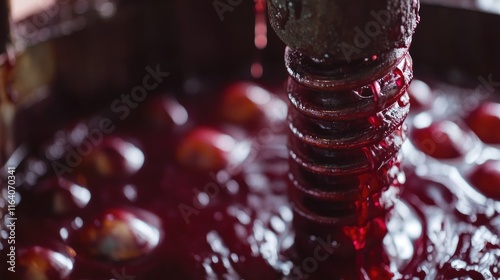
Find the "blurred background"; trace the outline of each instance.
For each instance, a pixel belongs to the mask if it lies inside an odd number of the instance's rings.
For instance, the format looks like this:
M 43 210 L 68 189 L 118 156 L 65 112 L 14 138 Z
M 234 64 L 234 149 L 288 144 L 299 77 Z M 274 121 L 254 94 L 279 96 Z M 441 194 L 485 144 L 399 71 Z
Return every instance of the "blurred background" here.
M 167 1 L 93 0 L 89 1 L 73 0 L 16 0 L 10 2 L 12 19 L 10 56 L 16 60 L 14 69 L 10 69 L 4 77 L 12 82 L 15 96 L 2 96 L 3 121 L 12 119 L 13 109 L 6 109 L 9 103 L 15 103 L 16 111 L 23 111 L 22 122 L 29 123 L 35 119 L 40 124 L 46 118 L 55 128 L 62 115 L 71 120 L 71 115 L 85 114 L 89 110 L 99 110 L 99 104 L 103 104 L 139 83 L 143 76 L 144 68 L 149 65 L 161 65 L 171 76 L 162 87 L 182 89 L 188 93 L 221 80 L 244 79 L 278 80 L 284 78 L 283 54 L 284 46 L 267 25 L 264 1 L 260 0 L 177 0 Z M 496 67 L 500 62 L 500 18 L 498 6 L 492 1 L 479 1 L 423 0 L 421 7 L 421 22 L 415 35 L 411 51 L 417 76 L 429 76 L 454 83 L 476 85 L 478 75 L 500 77 L 500 68 Z M 49 110 L 54 104 L 45 104 L 45 109 L 37 113 L 26 108 L 48 96 L 57 96 L 66 105 L 57 106 L 58 110 Z M 51 133 L 19 128 L 16 143 Z M 2 8 L 2 40 L 6 41 L 7 21 L 6 8 Z M 40 88 L 44 88 L 47 95 L 41 98 Z M 40 118 L 38 114 L 42 114 L 47 117 Z

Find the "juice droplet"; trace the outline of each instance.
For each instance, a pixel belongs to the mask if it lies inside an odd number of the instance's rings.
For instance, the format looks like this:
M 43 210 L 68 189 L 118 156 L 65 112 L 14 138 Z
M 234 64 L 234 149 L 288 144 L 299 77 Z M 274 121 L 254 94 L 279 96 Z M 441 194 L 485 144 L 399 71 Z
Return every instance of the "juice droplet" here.
M 262 77 L 263 73 L 263 67 L 261 63 L 259 62 L 254 62 L 251 67 L 251 74 L 254 79 L 257 79 Z
M 257 13 L 263 13 L 265 11 L 265 7 L 266 1 L 264 0 L 255 0 L 255 9 Z

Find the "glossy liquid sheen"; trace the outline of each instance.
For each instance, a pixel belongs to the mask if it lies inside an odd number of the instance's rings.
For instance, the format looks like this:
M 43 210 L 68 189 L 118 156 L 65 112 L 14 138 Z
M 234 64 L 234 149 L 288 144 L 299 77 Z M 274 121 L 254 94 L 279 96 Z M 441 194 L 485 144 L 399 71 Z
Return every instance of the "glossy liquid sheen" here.
M 352 170 L 365 170 L 365 178 L 375 177 L 390 180 L 395 191 L 374 189 L 373 194 L 390 194 L 373 200 L 385 202 L 362 205 L 369 199 L 358 202 L 351 173 L 332 183 L 345 182 L 345 187 L 327 198 L 327 203 L 318 202 L 314 192 L 310 192 L 311 200 L 298 200 L 307 196 L 299 191 L 332 191 L 289 185 L 289 172 L 296 162 L 288 157 L 287 138 L 296 135 L 292 127 L 308 123 L 306 119 L 291 123 L 292 130 L 288 129 L 286 102 L 280 86 L 269 88 L 272 93 L 252 84 L 238 84 L 226 88 L 206 89 L 199 93 L 176 100 L 170 96 L 158 94 L 150 97 L 123 120 L 111 111 L 80 120 L 60 132 L 25 159 L 17 169 L 19 199 L 16 233 L 17 263 L 15 275 L 5 271 L 6 239 L 2 241 L 1 279 L 107 279 L 128 276 L 143 279 L 384 279 L 392 278 L 416 279 L 488 279 L 500 277 L 499 203 L 485 195 L 470 180 L 475 170 L 489 162 L 500 160 L 499 143 L 487 143 L 480 141 L 467 125 L 468 115 L 478 104 L 495 97 L 436 83 L 426 102 L 415 106 L 408 119 L 408 140 L 402 149 L 406 179 L 398 172 L 401 158 L 396 152 L 385 158 L 373 155 L 378 149 L 353 157 Z M 353 126 L 364 128 L 394 125 L 383 138 L 389 148 L 405 139 L 405 130 L 398 121 L 405 115 L 389 114 L 391 106 L 399 106 L 399 113 L 407 108 L 406 94 L 386 96 L 383 83 L 344 98 L 371 106 L 375 97 L 386 110 L 382 114 L 368 115 Z M 104 115 L 110 118 L 115 129 L 109 129 L 77 165 L 67 161 L 68 154 L 79 153 L 99 127 Z M 399 79 L 409 80 L 403 63 L 389 77 L 387 84 L 402 87 Z M 317 217 L 335 218 L 344 225 L 334 231 L 330 225 L 314 228 Z M 458 125 L 442 124 L 428 137 L 419 132 L 449 119 Z M 299 219 L 296 205 L 312 213 L 312 217 Z M 54 169 L 53 161 L 72 167 L 69 173 Z M 345 201 L 340 210 L 327 208 L 337 199 Z M 323 176 L 313 176 L 319 187 L 326 186 Z M 299 94 L 295 97 L 291 101 L 315 102 Z M 345 135 L 353 138 L 371 140 L 368 135 Z M 348 166 L 340 165 L 338 175 L 342 177 Z M 369 222 L 377 224 L 364 232 L 362 227 Z M 288 85 L 296 90 L 301 87 L 292 81 Z M 322 134 L 324 127 L 317 127 L 314 134 Z M 474 95 L 480 102 L 466 103 Z M 424 91 L 414 90 L 415 100 Z M 325 229 L 332 235 L 317 236 Z M 318 104 L 325 104 L 318 93 Z M 381 155 L 388 153 L 389 149 L 381 149 Z M 373 196 L 369 191 L 362 198 Z M 454 145 L 460 148 L 446 150 Z M 498 180 L 489 183 L 498 186 Z
M 362 73 L 359 81 L 348 81 L 352 74 L 346 71 L 323 78 L 313 77 L 306 71 L 303 76 L 296 68 L 307 68 L 300 64 L 288 63 L 288 70 L 292 77 L 288 84 L 289 99 L 291 104 L 289 118 L 291 132 L 289 141 L 291 180 L 292 187 L 290 191 L 295 213 L 296 245 L 306 256 L 314 253 L 316 242 L 311 242 L 311 237 L 324 240 L 334 235 L 336 242 L 335 255 L 339 258 L 344 255 L 358 255 L 362 264 L 362 256 L 372 249 L 370 245 L 381 244 L 387 229 L 384 222 L 399 193 L 405 176 L 400 173 L 401 157 L 399 151 L 406 136 L 406 129 L 403 123 L 409 111 L 409 99 L 406 90 L 413 76 L 411 57 L 404 52 L 387 71 L 378 71 L 374 74 Z M 300 54 L 288 48 L 285 61 L 301 60 Z M 365 67 L 376 68 L 378 58 L 374 57 L 372 63 Z M 367 75 L 375 75 L 368 79 Z

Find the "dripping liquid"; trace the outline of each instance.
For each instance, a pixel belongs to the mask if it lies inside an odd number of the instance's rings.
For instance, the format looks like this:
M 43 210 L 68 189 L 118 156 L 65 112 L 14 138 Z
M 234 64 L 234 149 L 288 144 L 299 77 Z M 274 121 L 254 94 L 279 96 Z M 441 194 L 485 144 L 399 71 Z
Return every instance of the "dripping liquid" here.
M 262 56 L 261 52 L 266 48 L 267 44 L 267 33 L 266 6 L 266 0 L 255 0 L 255 15 L 254 36 L 254 40 L 255 50 L 254 59 L 251 66 L 250 70 L 252 78 L 257 79 L 261 78 L 264 73 L 263 71 Z
M 370 266 L 370 261 L 364 256 L 377 252 L 383 257 L 384 252 L 382 244 L 387 232 L 387 219 L 401 190 L 402 182 L 397 181 L 401 173 L 401 147 L 406 137 L 406 129 L 404 121 L 409 112 L 408 96 L 406 90 L 413 76 L 411 58 L 406 52 L 391 70 L 367 84 L 363 82 L 374 77 L 364 77 L 357 83 L 345 86 L 340 79 L 335 82 L 340 91 L 333 87 L 322 86 L 320 81 L 311 88 L 307 74 L 301 73 L 301 79 L 289 78 L 288 89 L 290 104 L 288 121 L 290 128 L 289 140 L 291 177 L 290 198 L 295 213 L 294 220 L 297 250 L 306 256 L 313 254 L 317 244 L 311 240 L 327 239 L 332 237 L 336 244 L 335 258 L 344 258 L 348 256 L 356 256 L 356 263 L 362 267 Z M 289 67 L 288 70 L 294 78 L 295 69 Z M 294 56 L 294 52 L 288 49 L 286 54 Z M 387 267 L 384 273 L 390 273 Z

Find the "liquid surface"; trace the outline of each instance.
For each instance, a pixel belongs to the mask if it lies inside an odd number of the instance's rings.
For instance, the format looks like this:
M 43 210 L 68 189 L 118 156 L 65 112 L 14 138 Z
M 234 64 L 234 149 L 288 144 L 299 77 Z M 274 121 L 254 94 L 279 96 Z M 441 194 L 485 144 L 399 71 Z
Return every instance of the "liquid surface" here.
M 387 225 L 389 233 L 382 244 L 375 246 L 363 256 L 341 260 L 330 254 L 336 238 L 321 240 L 313 255 L 303 256 L 294 249 L 295 233 L 291 227 L 293 216 L 287 197 L 289 163 L 287 150 L 286 101 L 280 85 L 263 88 L 253 84 L 241 83 L 204 90 L 200 93 L 176 99 L 166 95 L 153 95 L 125 114 L 125 110 L 103 112 L 99 115 L 76 121 L 34 152 L 17 167 L 18 195 L 16 238 L 17 260 L 16 273 L 5 272 L 6 231 L 2 231 L 1 279 L 112 279 L 240 279 L 471 279 L 494 279 L 500 277 L 500 203 L 492 198 L 498 198 L 500 143 L 485 144 L 475 135 L 474 118 L 468 114 L 496 96 L 436 83 L 429 88 L 417 81 L 409 92 L 414 106 L 407 122 L 409 139 L 403 147 L 406 176 L 406 185 Z

